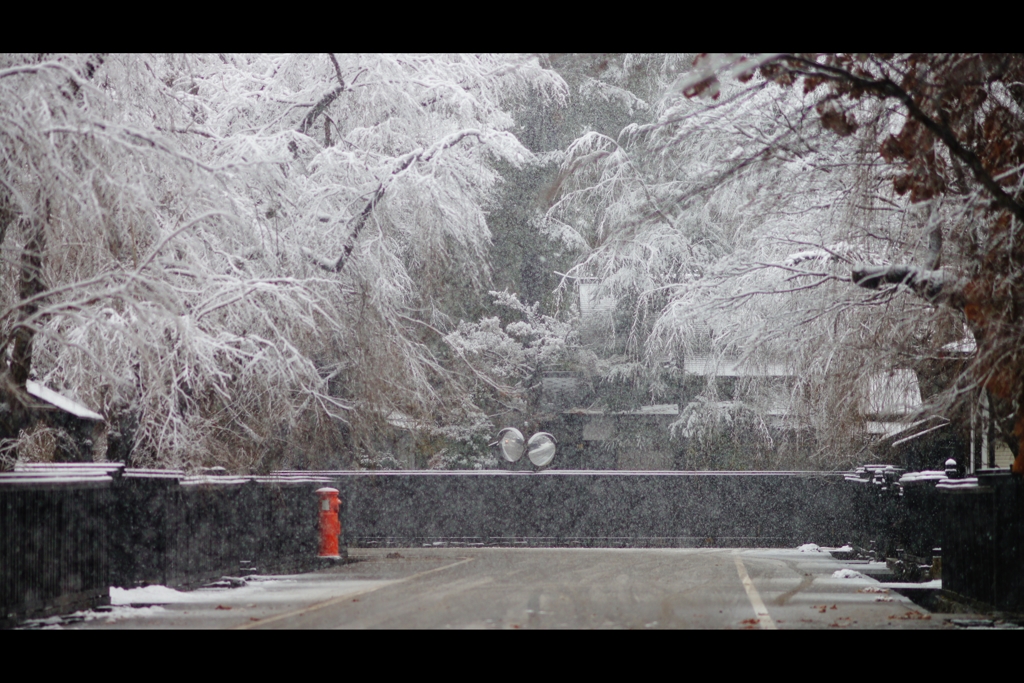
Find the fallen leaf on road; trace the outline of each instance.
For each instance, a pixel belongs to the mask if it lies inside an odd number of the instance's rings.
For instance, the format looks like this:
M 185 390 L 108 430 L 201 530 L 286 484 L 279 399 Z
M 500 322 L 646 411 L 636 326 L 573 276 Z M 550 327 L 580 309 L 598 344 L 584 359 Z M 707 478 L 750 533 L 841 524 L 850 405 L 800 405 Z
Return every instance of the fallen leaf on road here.
M 894 620 L 892 619 L 907 620 L 927 620 L 931 619 L 931 615 L 926 615 L 913 611 L 909 611 L 902 615 L 890 615 L 887 619 Z

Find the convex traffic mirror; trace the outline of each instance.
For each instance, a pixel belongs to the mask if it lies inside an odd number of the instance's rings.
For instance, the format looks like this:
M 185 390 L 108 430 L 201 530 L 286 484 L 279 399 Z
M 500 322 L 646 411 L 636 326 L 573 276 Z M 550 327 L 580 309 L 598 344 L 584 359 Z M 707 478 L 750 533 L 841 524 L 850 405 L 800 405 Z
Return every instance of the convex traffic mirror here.
M 525 449 L 525 441 L 524 437 L 520 431 L 514 428 L 504 428 L 499 433 L 499 442 L 500 448 L 505 459 L 509 462 L 517 462 L 522 456 Z
M 517 428 L 504 428 L 499 433 L 499 439 L 497 443 L 500 447 L 503 457 L 509 462 L 517 462 L 522 456 L 526 452 L 531 462 L 538 467 L 544 467 L 551 463 L 554 457 L 556 449 L 554 437 L 550 434 L 545 432 L 539 432 L 530 437 L 528 443 Z
M 527 454 L 530 460 L 535 466 L 540 467 L 546 466 L 553 460 L 556 448 L 554 438 L 550 433 L 540 432 L 533 435 L 527 443 L 528 450 Z

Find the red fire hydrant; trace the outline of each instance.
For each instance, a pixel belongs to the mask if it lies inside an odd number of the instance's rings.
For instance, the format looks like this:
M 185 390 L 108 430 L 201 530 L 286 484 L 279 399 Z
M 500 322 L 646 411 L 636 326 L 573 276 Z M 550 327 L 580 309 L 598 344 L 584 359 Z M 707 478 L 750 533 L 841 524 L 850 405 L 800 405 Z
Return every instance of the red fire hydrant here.
M 339 548 L 339 538 L 342 529 L 339 514 L 341 502 L 338 495 L 339 490 L 325 486 L 316 491 L 320 499 L 320 546 L 319 557 L 340 559 Z

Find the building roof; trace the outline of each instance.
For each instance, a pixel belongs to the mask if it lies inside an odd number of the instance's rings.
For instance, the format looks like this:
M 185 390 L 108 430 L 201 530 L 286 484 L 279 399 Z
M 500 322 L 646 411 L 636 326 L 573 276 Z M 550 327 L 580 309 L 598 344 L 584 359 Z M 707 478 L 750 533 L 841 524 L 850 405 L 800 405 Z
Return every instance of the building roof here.
M 56 407 L 81 419 L 100 421 L 104 419 L 101 415 L 89 409 L 80 403 L 46 387 L 40 383 L 31 380 L 26 382 L 26 389 L 29 394 L 38 399 Z
M 735 357 L 717 357 L 710 354 L 689 354 L 684 357 L 684 369 L 686 373 L 703 376 L 712 375 L 722 377 L 787 377 L 795 374 L 786 369 L 782 363 L 756 363 L 752 361 L 743 361 Z

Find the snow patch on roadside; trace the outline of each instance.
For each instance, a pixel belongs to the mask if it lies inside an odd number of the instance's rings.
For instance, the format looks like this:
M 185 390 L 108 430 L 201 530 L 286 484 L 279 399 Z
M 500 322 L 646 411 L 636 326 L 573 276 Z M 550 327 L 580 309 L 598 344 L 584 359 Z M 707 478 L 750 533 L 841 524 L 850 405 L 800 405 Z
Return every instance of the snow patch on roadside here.
M 166 610 L 158 605 L 144 607 L 138 607 L 114 606 L 109 612 L 91 613 L 86 617 L 86 621 L 96 618 L 104 618 L 109 622 L 113 622 L 128 618 L 132 618 L 153 616 Z
M 880 584 L 881 587 L 898 590 L 902 588 L 905 589 L 929 589 L 942 590 L 942 579 L 934 579 L 926 582 L 916 583 L 894 582 L 884 582 Z
M 194 594 L 175 590 L 161 585 L 152 585 L 143 587 L 129 589 L 110 587 L 111 604 L 117 606 L 123 606 L 135 604 L 154 605 L 203 601 L 208 601 L 210 596 L 198 596 Z
M 841 579 L 867 579 L 868 577 L 860 572 L 847 568 L 835 571 L 832 575 L 832 578 Z
M 66 615 L 60 615 L 26 621 L 18 628 L 25 630 L 59 630 L 75 624 L 97 620 L 103 620 L 110 624 L 124 619 L 153 616 L 160 612 L 165 612 L 164 608 L 160 606 L 137 607 L 121 606 L 114 606 L 109 609 L 79 611 Z

